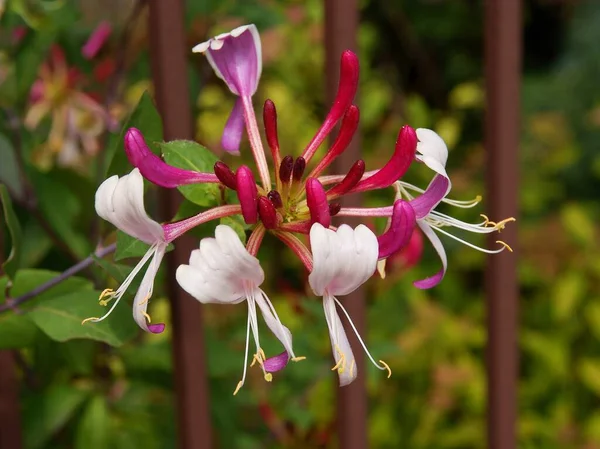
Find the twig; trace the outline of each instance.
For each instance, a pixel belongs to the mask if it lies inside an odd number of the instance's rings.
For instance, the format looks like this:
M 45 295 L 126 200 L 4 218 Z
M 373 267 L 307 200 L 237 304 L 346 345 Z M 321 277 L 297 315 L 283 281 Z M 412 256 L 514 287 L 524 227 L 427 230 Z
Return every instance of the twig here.
M 92 255 L 74 265 L 59 275 L 45 283 L 22 295 L 16 298 L 11 298 L 7 297 L 5 304 L 0 305 L 0 313 L 17 308 L 20 305 L 62 282 L 72 276 L 87 268 L 94 263 L 94 258 L 101 258 L 115 251 L 116 249 L 116 244 L 113 244 L 99 249 Z

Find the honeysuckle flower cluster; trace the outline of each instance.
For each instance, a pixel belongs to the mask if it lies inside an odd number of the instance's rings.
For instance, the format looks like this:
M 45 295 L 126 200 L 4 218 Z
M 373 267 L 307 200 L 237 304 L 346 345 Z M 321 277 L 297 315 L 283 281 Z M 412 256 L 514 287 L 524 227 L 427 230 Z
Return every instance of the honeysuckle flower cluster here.
M 48 168 L 53 164 L 55 159 L 58 165 L 79 168 L 85 159 L 95 155 L 99 149 L 99 137 L 107 129 L 114 129 L 116 124 L 105 107 L 89 94 L 82 91 L 80 87 L 83 76 L 77 69 L 68 66 L 64 53 L 60 47 L 53 45 L 51 49 L 49 58 L 40 68 L 39 77 L 33 84 L 30 94 L 30 106 L 25 116 L 24 125 L 31 130 L 37 128 L 45 117 L 50 117 L 51 122 L 49 135 L 45 143 L 35 150 L 34 161 L 39 167 Z M 86 57 L 95 55 L 108 36 L 106 27 L 94 33 L 82 50 Z
M 252 168 L 242 165 L 234 170 L 222 162 L 215 163 L 213 172 L 201 173 L 170 166 L 148 148 L 141 132 L 133 127 L 127 131 L 124 140 L 125 150 L 134 170 L 126 176 L 108 178 L 96 193 L 96 213 L 123 231 L 152 246 L 118 290 L 104 290 L 100 299 L 103 305 L 114 299 L 109 313 L 89 321 L 101 321 L 110 314 L 136 275 L 150 262 L 133 303 L 135 321 L 146 331 L 162 332 L 164 324 L 152 324 L 147 312 L 153 281 L 167 245 L 185 232 L 205 222 L 240 214 L 251 229 L 245 246 L 230 227 L 218 224 L 214 238 L 201 239 L 198 249 L 191 252 L 189 263 L 177 268 L 176 278 L 182 288 L 202 303 L 235 304 L 245 302 L 248 309 L 246 346 L 242 376 L 235 393 L 245 382 L 251 333 L 255 344 L 252 363 L 260 366 L 267 381 L 291 361 L 302 360 L 294 353 L 292 335 L 280 319 L 266 292 L 260 288 L 266 278 L 257 255 L 266 233 L 276 237 L 296 254 L 309 272 L 308 283 L 315 295 L 322 298 L 335 366 L 341 387 L 350 383 L 357 377 L 356 363 L 342 323 L 346 318 L 368 356 L 376 368 L 392 373 L 386 363 L 371 356 L 339 298 L 357 289 L 375 273 L 379 264 L 408 246 L 417 226 L 433 245 L 441 260 L 441 269 L 431 276 L 414 282 L 416 288 L 430 288 L 440 283 L 447 269 L 447 257 L 437 232 L 458 239 L 446 229 L 456 228 L 477 233 L 489 233 L 501 230 L 510 219 L 495 223 L 487 219 L 477 224 L 465 223 L 435 210 L 441 202 L 460 208 L 475 206 L 480 200 L 461 202 L 447 198 L 452 185 L 445 168 L 448 154 L 444 141 L 432 130 L 402 127 L 389 160 L 383 167 L 367 170 L 364 160 L 356 160 L 345 174 L 324 175 L 325 170 L 347 148 L 358 126 L 359 110 L 353 101 L 358 86 L 359 64 L 356 55 L 348 50 L 342 54 L 337 95 L 322 125 L 299 157 L 283 155 L 278 141 L 276 108 L 271 100 L 265 101 L 263 111 L 264 131 L 273 166 L 270 172 L 252 102 L 261 72 L 261 51 L 259 35 L 254 25 L 247 25 L 193 47 L 195 52 L 204 53 L 215 72 L 238 98 L 224 131 L 222 144 L 229 151 L 238 153 L 245 128 L 256 165 L 258 184 Z M 239 203 L 221 205 L 180 221 L 161 225 L 147 216 L 144 207 L 142 177 L 165 188 L 201 183 L 219 183 L 236 193 Z M 386 208 L 348 208 L 340 206 L 340 198 L 347 194 L 391 188 L 396 192 L 394 201 Z M 425 190 L 400 180 L 414 161 L 422 162 L 433 171 L 433 178 Z M 267 357 L 260 345 L 257 309 L 261 313 L 267 326 L 284 347 L 281 354 Z M 343 223 L 343 216 L 387 217 L 387 230 L 378 236 L 364 224 L 353 228 Z M 337 137 L 321 159 L 315 159 L 316 152 L 339 122 L 340 127 Z M 510 248 L 502 241 L 497 249 L 490 250 L 463 243 L 491 254 Z M 342 217 L 338 225 L 331 224 L 333 216 Z

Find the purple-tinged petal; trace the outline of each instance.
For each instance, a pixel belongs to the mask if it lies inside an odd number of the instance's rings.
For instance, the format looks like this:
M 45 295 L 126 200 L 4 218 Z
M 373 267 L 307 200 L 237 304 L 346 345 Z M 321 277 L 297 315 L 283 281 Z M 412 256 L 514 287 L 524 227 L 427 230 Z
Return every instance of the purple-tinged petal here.
M 109 22 L 103 20 L 96 28 L 92 33 L 89 38 L 82 48 L 82 54 L 87 60 L 94 58 L 105 43 L 109 37 L 112 31 L 112 28 Z
M 273 373 L 281 370 L 285 368 L 289 362 L 290 358 L 286 350 L 276 356 L 270 357 L 263 361 L 263 366 L 266 372 Z
M 148 324 L 147 326 L 150 332 L 155 334 L 159 334 L 163 332 L 165 328 L 165 324 L 163 323 L 158 323 L 154 324 Z
M 411 205 L 415 211 L 417 219 L 421 219 L 427 216 L 443 199 L 447 193 L 450 182 L 449 180 L 441 175 L 436 175 L 431 182 L 423 194 L 410 201 Z
M 431 243 L 438 254 L 442 263 L 442 269 L 432 276 L 424 279 L 413 282 L 414 286 L 420 289 L 428 289 L 437 286 L 442 280 L 447 269 L 447 257 L 443 245 L 441 241 L 431 226 L 423 221 L 419 221 L 417 224 Z
M 215 183 L 220 182 L 214 173 L 204 173 L 181 169 L 168 165 L 158 156 L 153 153 L 147 145 L 141 132 L 135 128 L 130 128 L 126 133 L 124 139 L 125 150 L 129 161 L 133 166 L 138 168 L 143 177 L 157 185 L 168 188 L 174 188 L 185 184 L 204 183 Z
M 331 216 L 329 210 L 329 205 L 327 201 L 327 197 L 324 189 L 320 182 L 315 178 L 309 178 L 306 183 L 306 192 L 307 204 L 310 211 L 311 219 L 311 223 L 320 223 L 324 228 L 328 228 L 331 223 Z
M 342 118 L 346 111 L 351 105 L 357 90 L 359 75 L 359 63 L 357 55 L 349 50 L 347 50 L 342 53 L 340 68 L 340 78 L 338 86 L 338 90 L 332 106 L 320 129 L 307 146 L 302 155 L 308 163 L 309 162 L 321 144 L 332 130 L 337 122 Z
M 410 241 L 411 236 L 414 230 L 416 222 L 415 212 L 410 203 L 403 200 L 398 200 L 394 203 L 393 212 L 389 228 L 388 230 L 378 237 L 379 249 L 379 259 L 384 259 L 395 253 L 405 247 Z
M 247 224 L 253 224 L 257 222 L 258 218 L 258 195 L 257 188 L 253 174 L 249 167 L 245 166 L 240 166 L 236 173 L 237 193 L 244 219 Z
M 235 103 L 233 108 L 227 121 L 224 129 L 221 141 L 221 145 L 224 150 L 232 154 L 239 155 L 239 149 L 245 125 L 243 111 L 243 102 L 239 97 Z
M 394 153 L 386 165 L 371 176 L 361 181 L 351 192 L 357 192 L 388 187 L 402 177 L 407 171 L 415 156 L 417 141 L 417 137 L 414 129 L 405 124 L 400 130 L 396 144 Z
M 206 53 L 207 58 L 217 76 L 222 79 L 233 93 L 240 96 L 251 96 L 256 92 L 262 69 L 262 53 L 260 37 L 255 25 L 240 26 L 229 33 L 224 33 L 194 47 L 193 52 Z

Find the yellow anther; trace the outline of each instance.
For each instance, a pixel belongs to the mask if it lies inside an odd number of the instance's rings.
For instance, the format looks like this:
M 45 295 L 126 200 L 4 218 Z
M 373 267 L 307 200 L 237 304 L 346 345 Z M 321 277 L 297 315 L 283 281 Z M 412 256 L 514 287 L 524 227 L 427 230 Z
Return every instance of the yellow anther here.
M 489 227 L 496 227 L 497 225 L 497 223 L 493 221 L 492 221 L 484 214 L 480 214 L 481 217 L 484 218 L 485 222 L 484 221 L 484 226 Z
M 258 354 L 261 356 L 263 361 L 267 359 L 266 355 L 263 349 L 261 348 L 258 349 Z
M 503 220 L 502 220 L 496 224 L 496 227 L 499 231 L 503 229 L 508 222 L 513 222 L 517 220 L 513 217 L 510 217 Z
M 384 360 L 379 360 L 379 363 L 383 365 L 387 371 L 388 373 L 388 374 L 387 378 L 389 379 L 391 377 L 392 373 L 392 371 L 388 364 L 383 361 Z
M 477 203 L 481 202 L 483 198 L 482 199 L 482 195 L 477 195 L 474 200 L 475 203 Z
M 149 300 L 151 296 L 149 295 L 147 296 L 137 304 L 140 306 L 141 306 L 147 303 L 148 303 Z
M 505 248 L 511 252 L 513 252 L 512 248 L 506 243 L 502 241 L 498 240 L 498 241 L 495 242 L 499 244 L 500 244 L 505 247 Z
M 294 362 L 298 362 L 304 360 L 306 360 L 306 357 L 304 356 L 300 356 L 298 357 L 293 357 L 291 360 Z
M 353 377 L 355 365 L 355 361 L 353 358 L 350 368 L 350 377 Z
M 99 297 L 99 304 L 103 306 L 107 306 L 110 301 L 114 298 L 115 294 L 114 290 L 107 288 L 102 291 Z M 105 299 L 102 298 L 107 298 Z
M 255 363 L 258 363 L 259 366 L 263 367 L 263 363 L 265 359 L 263 357 L 260 352 L 253 355 L 253 360 L 251 364 L 250 363 L 250 367 L 253 367 Z M 264 354 L 264 352 L 261 353 Z
M 377 262 L 377 270 L 381 278 L 381 279 L 385 279 L 386 275 L 386 265 L 387 259 L 382 259 Z
M 243 386 L 243 382 L 241 381 L 239 381 L 233 394 L 235 396 L 241 388 Z
M 264 376 L 265 381 L 270 382 L 272 382 L 273 378 L 272 374 L 270 373 L 265 373 Z
M 143 314 L 147 320 L 149 324 L 150 322 L 151 324 L 151 318 L 147 312 L 143 312 Z
M 342 373 L 344 370 L 346 361 L 345 359 L 345 355 L 340 349 L 336 344 L 334 348 L 340 357 L 340 358 L 336 364 L 331 370 L 333 371 L 338 370 L 339 373 Z
M 94 321 L 100 319 L 97 317 L 91 317 L 84 319 L 81 323 L 81 325 L 85 324 L 87 322 Z

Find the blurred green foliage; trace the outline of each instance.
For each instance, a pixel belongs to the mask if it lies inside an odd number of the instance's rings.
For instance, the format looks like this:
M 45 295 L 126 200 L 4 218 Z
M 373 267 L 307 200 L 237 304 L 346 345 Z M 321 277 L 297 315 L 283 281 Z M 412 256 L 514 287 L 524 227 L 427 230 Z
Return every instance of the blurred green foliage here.
M 525 47 L 522 91 L 519 242 L 508 242 L 519 251 L 520 306 L 519 448 L 600 449 L 600 263 L 598 241 L 600 174 L 600 91 L 598 87 L 600 26 L 600 3 L 593 0 L 574 2 L 524 1 Z M 124 10 L 112 14 L 82 1 L 11 0 L 0 22 L 0 177 L 13 201 L 2 191 L 4 267 L 0 281 L 0 307 L 6 302 L 5 291 L 15 298 L 44 283 L 101 245 L 120 239 L 122 256 L 140 255 L 139 248 L 128 249 L 127 236 L 117 234 L 94 216 L 93 195 L 105 172 L 122 174 L 128 170 L 119 133 L 105 133 L 99 156 L 76 169 L 37 167 L 32 150 L 48 138 L 49 123 L 34 132 L 23 127 L 31 86 L 53 42 L 64 47 L 69 61 L 87 74 L 93 70 L 78 50 L 103 14 L 121 17 L 102 58 L 124 60 L 117 100 L 121 123 L 141 128 L 152 145 L 161 143 L 162 129 L 150 96 L 141 94 L 149 86 L 148 33 L 142 13 L 130 22 Z M 71 278 L 22 306 L 0 314 L 0 348 L 13 349 L 19 362 L 25 440 L 27 449 L 175 448 L 175 415 L 169 329 L 162 335 L 138 335 L 125 301 L 113 316 L 94 327 L 77 323 L 101 309 L 95 301 L 100 290 L 121 283 L 130 267 L 109 257 L 98 261 L 80 277 Z M 484 256 L 452 241 L 445 241 L 451 267 L 442 284 L 431 291 L 416 290 L 410 282 L 438 270 L 438 261 L 429 247 L 417 269 L 391 269 L 385 282 L 375 278 L 367 284 L 369 333 L 365 336 L 372 352 L 389 363 L 394 375 L 388 380 L 373 368 L 366 373 L 369 396 L 369 437 L 373 448 L 479 448 L 485 446 L 485 314 L 483 290 Z M 485 99 L 483 88 L 482 1 L 387 1 L 363 0 L 359 39 L 361 64 L 360 99 L 363 149 L 368 168 L 387 158 L 402 123 L 435 129 L 447 141 L 454 199 L 471 199 L 483 191 L 484 154 L 482 128 Z M 255 371 L 237 397 L 231 396 L 242 370 L 246 318 L 242 307 L 206 306 L 204 315 L 212 415 L 218 447 L 230 449 L 337 447 L 335 420 L 336 377 L 331 373 L 330 346 L 320 304 L 306 288 L 304 268 L 279 242 L 267 239 L 259 253 L 269 284 L 264 286 L 292 333 L 297 352 L 308 359 L 288 368 L 267 385 Z M 271 97 L 277 106 L 282 153 L 297 155 L 315 132 L 325 111 L 322 2 L 279 1 L 187 1 L 188 46 L 250 20 L 260 26 L 265 66 L 255 105 Z M 190 76 L 198 128 L 198 141 L 229 163 L 233 156 L 219 154 L 219 138 L 234 99 L 209 69 L 204 58 L 190 53 Z M 198 191 L 181 190 L 186 198 L 177 216 L 186 217 L 218 200 L 217 190 L 206 204 Z M 168 301 L 159 278 L 152 303 L 153 314 L 168 323 Z M 425 187 L 430 175 L 416 166 L 408 175 L 408 180 Z M 13 29 L 28 26 L 24 39 L 15 43 Z M 177 164 L 178 146 L 166 151 L 167 161 Z M 89 85 L 107 97 L 110 82 Z M 465 210 L 458 218 L 477 221 L 476 210 Z M 215 224 L 194 231 L 197 237 L 210 235 Z M 384 197 L 367 196 L 366 203 L 379 205 Z M 278 351 L 275 341 L 266 341 L 266 353 Z M 119 41 L 126 26 L 131 28 L 127 43 Z M 146 201 L 150 215 L 155 216 L 156 204 Z

